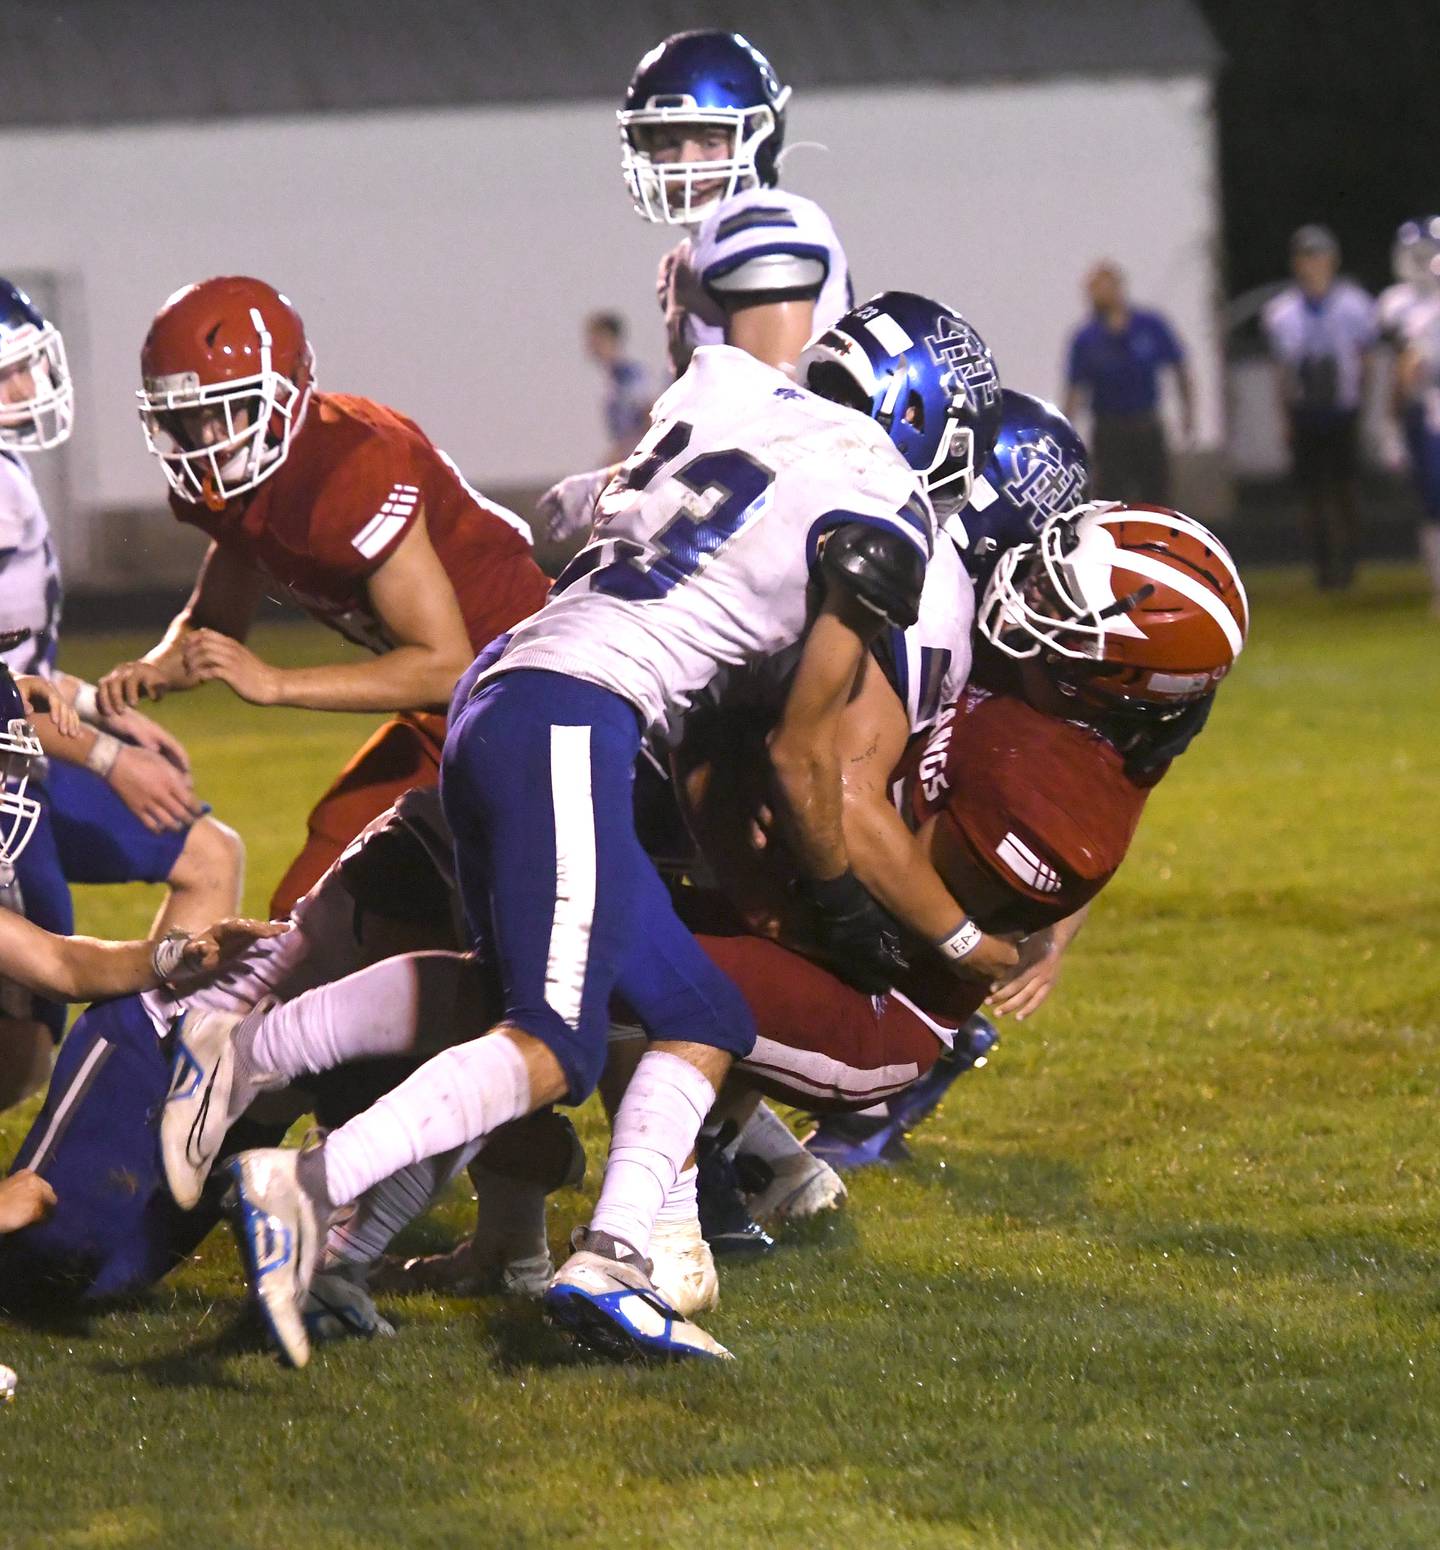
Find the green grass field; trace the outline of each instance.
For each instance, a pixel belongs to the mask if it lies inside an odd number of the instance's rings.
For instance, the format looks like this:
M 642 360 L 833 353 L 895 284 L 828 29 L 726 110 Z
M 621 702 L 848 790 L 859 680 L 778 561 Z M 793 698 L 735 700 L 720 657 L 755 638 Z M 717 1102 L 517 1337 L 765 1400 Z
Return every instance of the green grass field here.
M 20 1372 L 19 1398 L 0 1414 L 0 1544 L 7 1547 L 518 1546 L 579 1543 L 722 1547 L 1425 1546 L 1440 1544 L 1440 1215 L 1435 1099 L 1440 1059 L 1440 625 L 1427 616 L 1418 574 L 1376 568 L 1353 598 L 1313 598 L 1290 573 L 1256 577 L 1254 639 L 1206 734 L 1154 797 L 1127 868 L 1097 909 L 1054 1002 L 962 1083 L 903 1171 L 856 1180 L 847 1213 L 789 1236 L 766 1264 L 729 1273 L 711 1327 L 740 1357 L 732 1368 L 613 1369 L 575 1355 L 527 1306 L 417 1298 L 392 1304 L 398 1340 L 322 1351 L 304 1373 L 284 1373 L 243 1328 L 234 1248 L 217 1233 L 195 1263 L 141 1306 L 55 1333 L 0 1326 L 0 1358 Z M 249 900 L 258 909 L 298 841 L 307 804 L 363 733 L 362 720 L 248 709 L 217 688 L 167 705 L 161 714 L 190 742 L 204 791 L 251 846 Z M 150 917 L 152 897 L 95 889 L 79 897 L 83 929 L 131 935 Z M 75 639 L 69 666 L 96 672 L 134 643 Z M 272 630 L 261 650 L 313 657 L 330 649 L 311 632 Z M 431 1247 L 465 1225 L 465 1199 L 409 1239 Z M 590 1107 L 580 1115 L 596 1181 L 604 1131 Z M 557 1247 L 584 1205 L 562 1196 L 552 1224 Z M 5 1156 L 29 1114 L 0 1119 Z

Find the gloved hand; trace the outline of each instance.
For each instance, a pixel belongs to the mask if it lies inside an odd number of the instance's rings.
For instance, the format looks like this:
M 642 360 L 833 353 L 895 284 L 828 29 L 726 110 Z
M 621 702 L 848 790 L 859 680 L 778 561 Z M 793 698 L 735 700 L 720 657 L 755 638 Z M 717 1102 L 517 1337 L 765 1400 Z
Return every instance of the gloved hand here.
M 909 966 L 900 946 L 900 927 L 879 905 L 849 869 L 838 877 L 826 880 L 802 879 L 796 884 L 797 892 L 813 911 L 817 928 L 818 944 L 835 973 L 854 987 L 872 995 L 885 993 Z
M 535 509 L 536 527 L 545 540 L 551 543 L 564 543 L 576 537 L 586 537 L 593 522 L 595 501 L 614 472 L 614 467 L 606 467 L 568 476 L 551 487 L 540 499 Z
M 318 1272 L 312 1279 L 302 1311 L 304 1322 L 311 1341 L 317 1343 L 352 1337 L 390 1337 L 396 1334 L 395 1328 L 378 1310 L 366 1285 L 364 1268 L 335 1265 L 332 1269 Z

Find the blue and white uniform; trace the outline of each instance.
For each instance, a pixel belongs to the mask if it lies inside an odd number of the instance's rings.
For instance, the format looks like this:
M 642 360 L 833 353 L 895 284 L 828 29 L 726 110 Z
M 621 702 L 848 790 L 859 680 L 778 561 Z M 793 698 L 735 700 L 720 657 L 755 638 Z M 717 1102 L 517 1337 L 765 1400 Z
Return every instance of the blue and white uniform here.
M 815 202 L 777 187 L 748 188 L 719 203 L 699 226 L 662 259 L 657 290 L 666 321 L 670 360 L 677 377 L 685 371 L 696 347 L 725 342 L 728 311 L 738 306 L 793 300 L 811 300 L 815 306 L 813 334 L 830 327 L 854 302 L 846 257 L 829 218 Z
M 696 699 L 723 670 L 750 668 L 803 639 L 815 604 L 810 572 L 827 531 L 858 522 L 898 534 L 928 561 L 934 546 L 934 515 L 917 476 L 874 420 L 805 391 L 742 351 L 723 345 L 704 348 L 656 407 L 653 429 L 600 500 L 595 538 L 558 579 L 547 605 L 516 628 L 503 654 L 462 680 L 442 766 L 442 798 L 455 840 L 461 888 L 472 932 L 494 954 L 504 985 L 507 1019 L 549 1045 L 566 1073 L 572 1102 L 591 1092 L 603 1063 L 612 990 L 652 1037 L 707 1043 L 744 1057 L 753 1045 L 754 1025 L 742 997 L 681 926 L 654 866 L 636 839 L 631 812 L 633 769 L 644 731 L 675 736 Z
M 46 773 L 31 788 L 43 807 L 38 825 L 16 868 L 29 920 L 59 935 L 73 934 L 75 918 L 68 883 L 164 882 L 185 845 L 188 830 L 154 834 L 129 810 L 105 779 L 82 767 L 51 758 Z M 24 460 L 12 450 L 0 449 L 0 629 L 30 628 L 34 636 L 4 655 L 11 672 L 51 676 L 55 667 L 63 595 L 58 560 L 45 511 Z M 58 1040 L 64 1026 L 65 1007 L 36 997 L 34 1014 L 47 1023 Z

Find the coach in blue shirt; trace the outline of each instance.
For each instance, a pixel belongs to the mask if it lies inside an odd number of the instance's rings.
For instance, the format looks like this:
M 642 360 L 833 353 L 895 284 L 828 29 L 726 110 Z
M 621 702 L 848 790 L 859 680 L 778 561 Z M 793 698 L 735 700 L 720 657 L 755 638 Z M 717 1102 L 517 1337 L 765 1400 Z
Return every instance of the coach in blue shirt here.
M 1185 436 L 1193 432 L 1193 390 L 1182 347 L 1169 322 L 1159 313 L 1130 306 L 1122 273 L 1113 262 L 1099 263 L 1087 278 L 1086 287 L 1093 311 L 1091 319 L 1074 333 L 1069 348 L 1065 413 L 1072 419 L 1087 402 L 1091 417 L 1091 489 L 1099 499 L 1170 503 L 1169 454 L 1158 410 L 1161 370 L 1171 367 L 1176 373 Z

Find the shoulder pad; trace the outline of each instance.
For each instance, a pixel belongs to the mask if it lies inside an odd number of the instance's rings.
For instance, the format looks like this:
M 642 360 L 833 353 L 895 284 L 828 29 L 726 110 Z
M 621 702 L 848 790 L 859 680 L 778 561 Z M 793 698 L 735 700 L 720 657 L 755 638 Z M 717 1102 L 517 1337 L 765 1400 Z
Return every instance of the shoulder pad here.
M 826 576 L 842 581 L 860 602 L 895 626 L 906 630 L 916 623 L 926 567 L 925 556 L 913 542 L 892 528 L 851 521 L 829 532 L 821 554 L 821 567 Z

